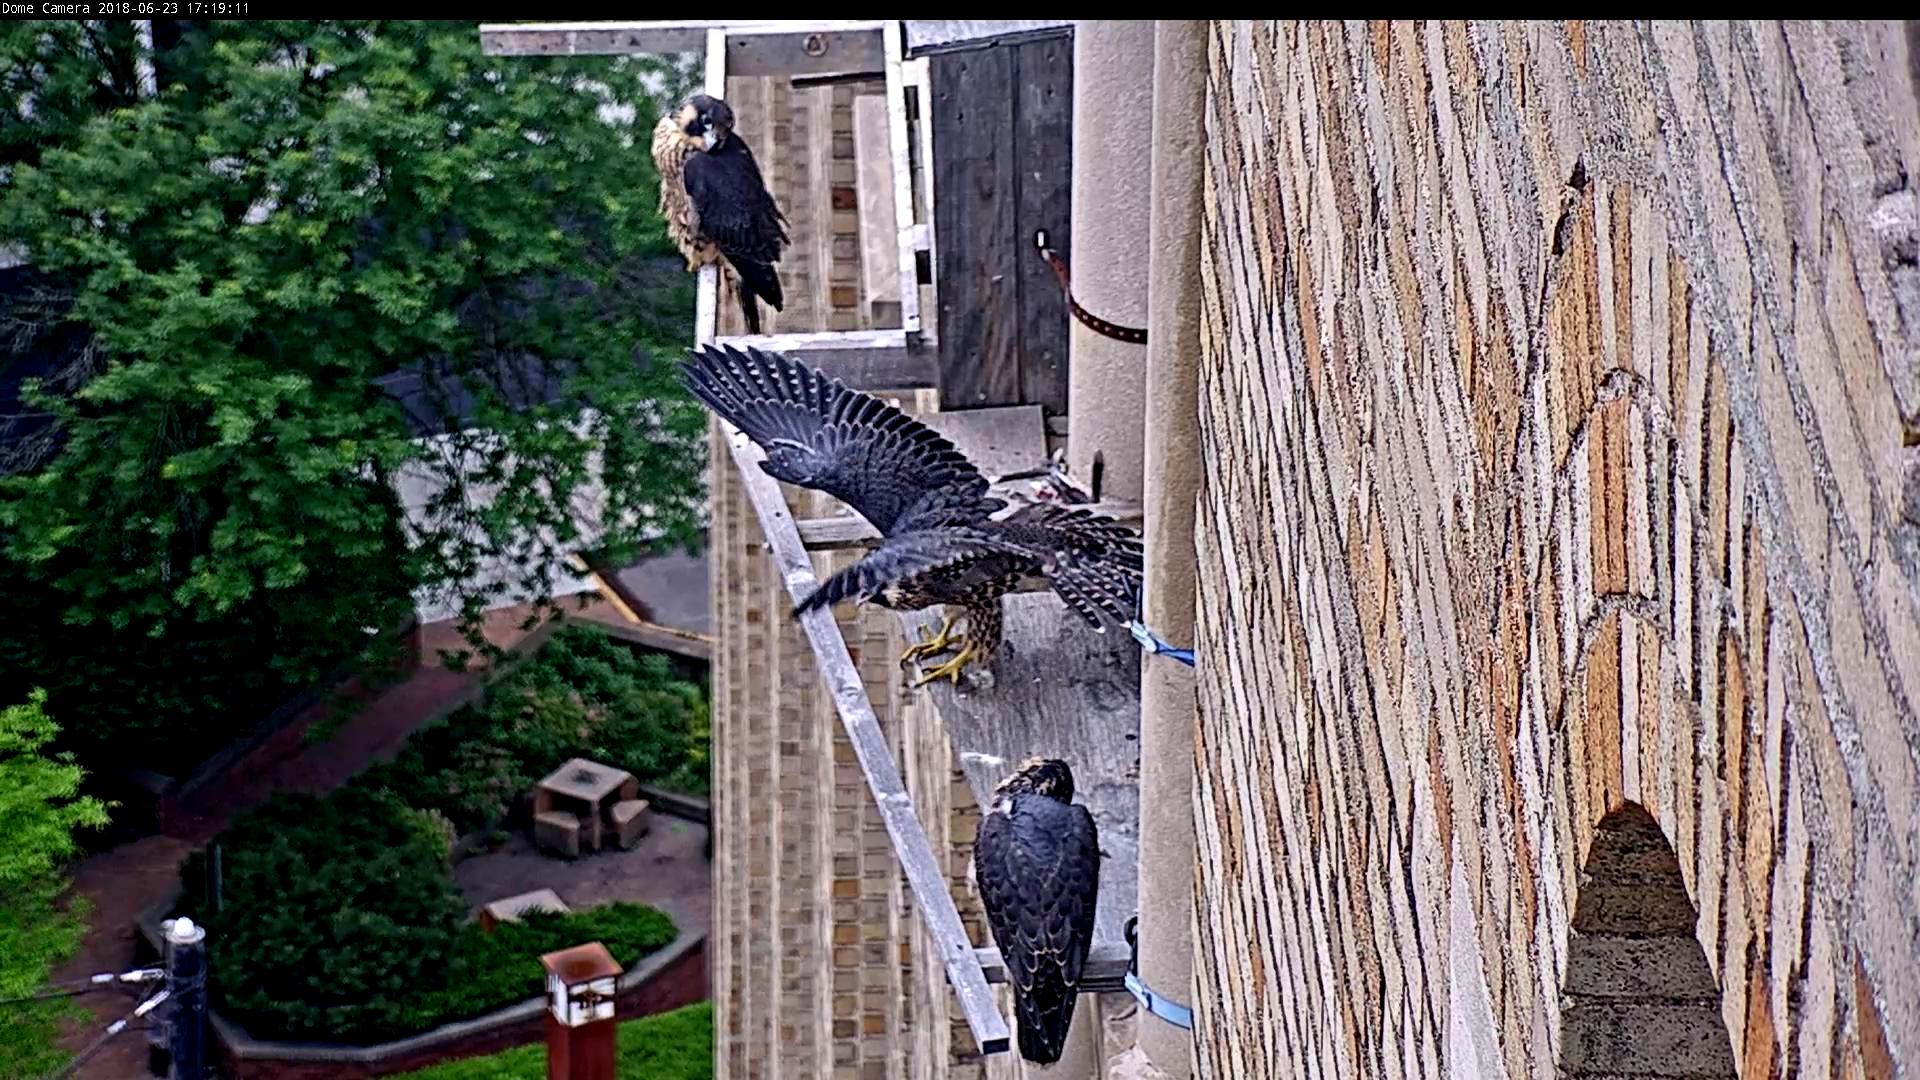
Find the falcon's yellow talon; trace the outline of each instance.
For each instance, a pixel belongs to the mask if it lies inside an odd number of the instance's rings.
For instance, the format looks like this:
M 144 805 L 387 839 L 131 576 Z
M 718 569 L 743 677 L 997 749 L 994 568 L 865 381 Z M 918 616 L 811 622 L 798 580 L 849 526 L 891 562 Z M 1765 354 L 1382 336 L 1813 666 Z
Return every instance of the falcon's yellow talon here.
M 978 650 L 971 645 L 967 645 L 957 654 L 947 661 L 929 670 L 913 684 L 915 689 L 939 678 L 948 678 L 956 688 L 961 674 L 967 664 L 981 656 Z
M 957 618 L 953 616 L 945 616 L 940 629 L 935 635 L 923 638 L 909 647 L 901 654 L 899 662 L 902 667 L 916 660 L 937 655 L 954 647 L 952 631 Z

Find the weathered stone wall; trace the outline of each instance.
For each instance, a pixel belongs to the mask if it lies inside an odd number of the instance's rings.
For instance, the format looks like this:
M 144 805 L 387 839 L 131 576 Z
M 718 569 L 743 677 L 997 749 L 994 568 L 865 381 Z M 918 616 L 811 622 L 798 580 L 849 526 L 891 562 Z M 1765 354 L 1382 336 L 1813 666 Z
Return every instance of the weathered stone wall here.
M 1606 815 L 1643 807 L 1673 852 L 1715 993 L 1707 1001 L 1742 1076 L 1920 1077 L 1920 536 L 1920 463 L 1911 444 L 1920 414 L 1920 121 L 1909 38 L 1901 24 L 1755 23 L 1215 24 L 1209 89 L 1202 426 L 1209 471 L 1199 507 L 1198 1070 L 1208 1077 L 1534 1077 L 1635 1069 L 1588 1054 L 1565 1062 L 1564 1009 L 1607 989 L 1568 971 L 1573 914 L 1592 901 L 1580 874 Z M 1655 918 L 1653 901 L 1607 933 Z

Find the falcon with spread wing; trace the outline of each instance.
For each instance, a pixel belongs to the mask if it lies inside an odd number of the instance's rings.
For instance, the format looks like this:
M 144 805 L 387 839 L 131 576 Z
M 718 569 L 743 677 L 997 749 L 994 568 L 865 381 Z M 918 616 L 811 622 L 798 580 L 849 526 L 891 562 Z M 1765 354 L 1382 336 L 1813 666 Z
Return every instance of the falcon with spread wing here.
M 783 308 L 783 291 L 775 266 L 789 242 L 784 215 L 780 212 L 745 141 L 733 129 L 735 116 L 726 101 L 699 93 L 657 124 L 651 150 L 661 178 L 661 207 L 670 235 L 688 260 L 690 272 L 722 256 L 738 277 L 738 297 L 749 334 L 761 334 L 758 300 L 765 300 L 776 312 Z
M 1031 758 L 996 788 L 993 805 L 978 827 L 974 855 L 976 876 L 985 912 L 1014 993 L 1018 1044 L 1022 1057 L 1039 1065 L 1059 1060 L 1074 1016 L 1080 980 L 1092 940 L 1098 891 L 1100 851 L 1096 826 L 1086 806 L 1072 804 L 1074 780 L 1064 760 Z
M 694 352 L 682 370 L 692 394 L 758 444 L 767 456 L 761 468 L 775 479 L 824 492 L 850 505 L 882 535 L 882 542 L 864 560 L 833 575 L 796 606 L 795 615 L 850 599 L 903 611 L 943 604 L 959 608 L 967 626 L 954 657 L 929 671 L 915 686 L 946 676 L 956 685 L 967 663 L 987 661 L 1002 642 L 1001 597 L 1025 584 L 1046 584 L 1095 630 L 1133 619 L 1143 567 L 1140 537 L 1123 524 L 1085 509 L 1043 501 L 1000 516 L 1008 503 L 990 496 L 987 479 L 951 442 L 900 410 L 782 354 L 754 349 L 705 347 Z M 938 634 L 907 649 L 902 663 L 955 649 L 955 616 L 948 614 Z

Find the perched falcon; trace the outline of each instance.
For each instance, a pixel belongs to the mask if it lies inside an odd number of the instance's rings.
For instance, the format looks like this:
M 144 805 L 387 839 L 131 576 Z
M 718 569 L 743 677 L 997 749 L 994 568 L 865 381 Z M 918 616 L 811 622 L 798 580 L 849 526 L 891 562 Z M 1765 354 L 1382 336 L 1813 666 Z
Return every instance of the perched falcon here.
M 883 536 L 868 557 L 829 578 L 795 607 L 795 615 L 850 599 L 903 611 L 943 604 L 960 608 L 967 627 L 954 657 L 930 670 L 915 686 L 945 676 L 956 684 L 967 663 L 987 661 L 1003 641 L 1000 598 L 1023 583 L 1047 584 L 1096 630 L 1132 619 L 1142 575 L 1141 539 L 1123 524 L 1081 508 L 1040 501 L 996 518 L 1008 503 L 988 495 L 988 480 L 948 440 L 896 408 L 778 352 L 707 347 L 694 352 L 682 371 L 692 393 L 758 444 L 766 454 L 763 470 L 778 480 L 826 492 L 855 509 Z M 953 650 L 956 617 L 949 612 L 938 634 L 907 649 L 901 663 Z
M 976 875 L 984 908 L 1014 994 L 1019 1051 L 1024 1059 L 1041 1065 L 1059 1060 L 1074 1016 L 1078 990 L 1092 938 L 1098 890 L 1100 851 L 1095 824 L 1086 806 L 1072 805 L 1074 782 L 1069 766 L 1061 760 L 1031 758 L 996 788 L 993 805 L 978 827 L 974 855 Z
M 661 177 L 661 206 L 670 234 L 694 270 L 722 255 L 738 277 L 738 298 L 749 334 L 762 332 L 757 300 L 763 299 L 777 312 L 783 307 L 783 292 L 775 266 L 789 241 L 784 218 L 768 190 L 749 147 L 733 129 L 735 115 L 725 101 L 698 93 L 655 127 L 652 151 Z

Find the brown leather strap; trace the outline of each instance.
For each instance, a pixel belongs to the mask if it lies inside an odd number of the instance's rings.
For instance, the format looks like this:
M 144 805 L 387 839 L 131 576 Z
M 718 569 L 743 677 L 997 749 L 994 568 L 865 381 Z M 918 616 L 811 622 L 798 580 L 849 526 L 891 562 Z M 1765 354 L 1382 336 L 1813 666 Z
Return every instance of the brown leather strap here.
M 1146 344 L 1148 336 L 1147 329 L 1121 326 L 1094 315 L 1087 311 L 1073 298 L 1069 270 L 1064 260 L 1045 243 L 1046 235 L 1045 231 L 1036 232 L 1036 246 L 1041 256 L 1053 270 L 1060 281 L 1071 312 L 1075 318 L 1095 332 L 1109 338 L 1131 344 Z

